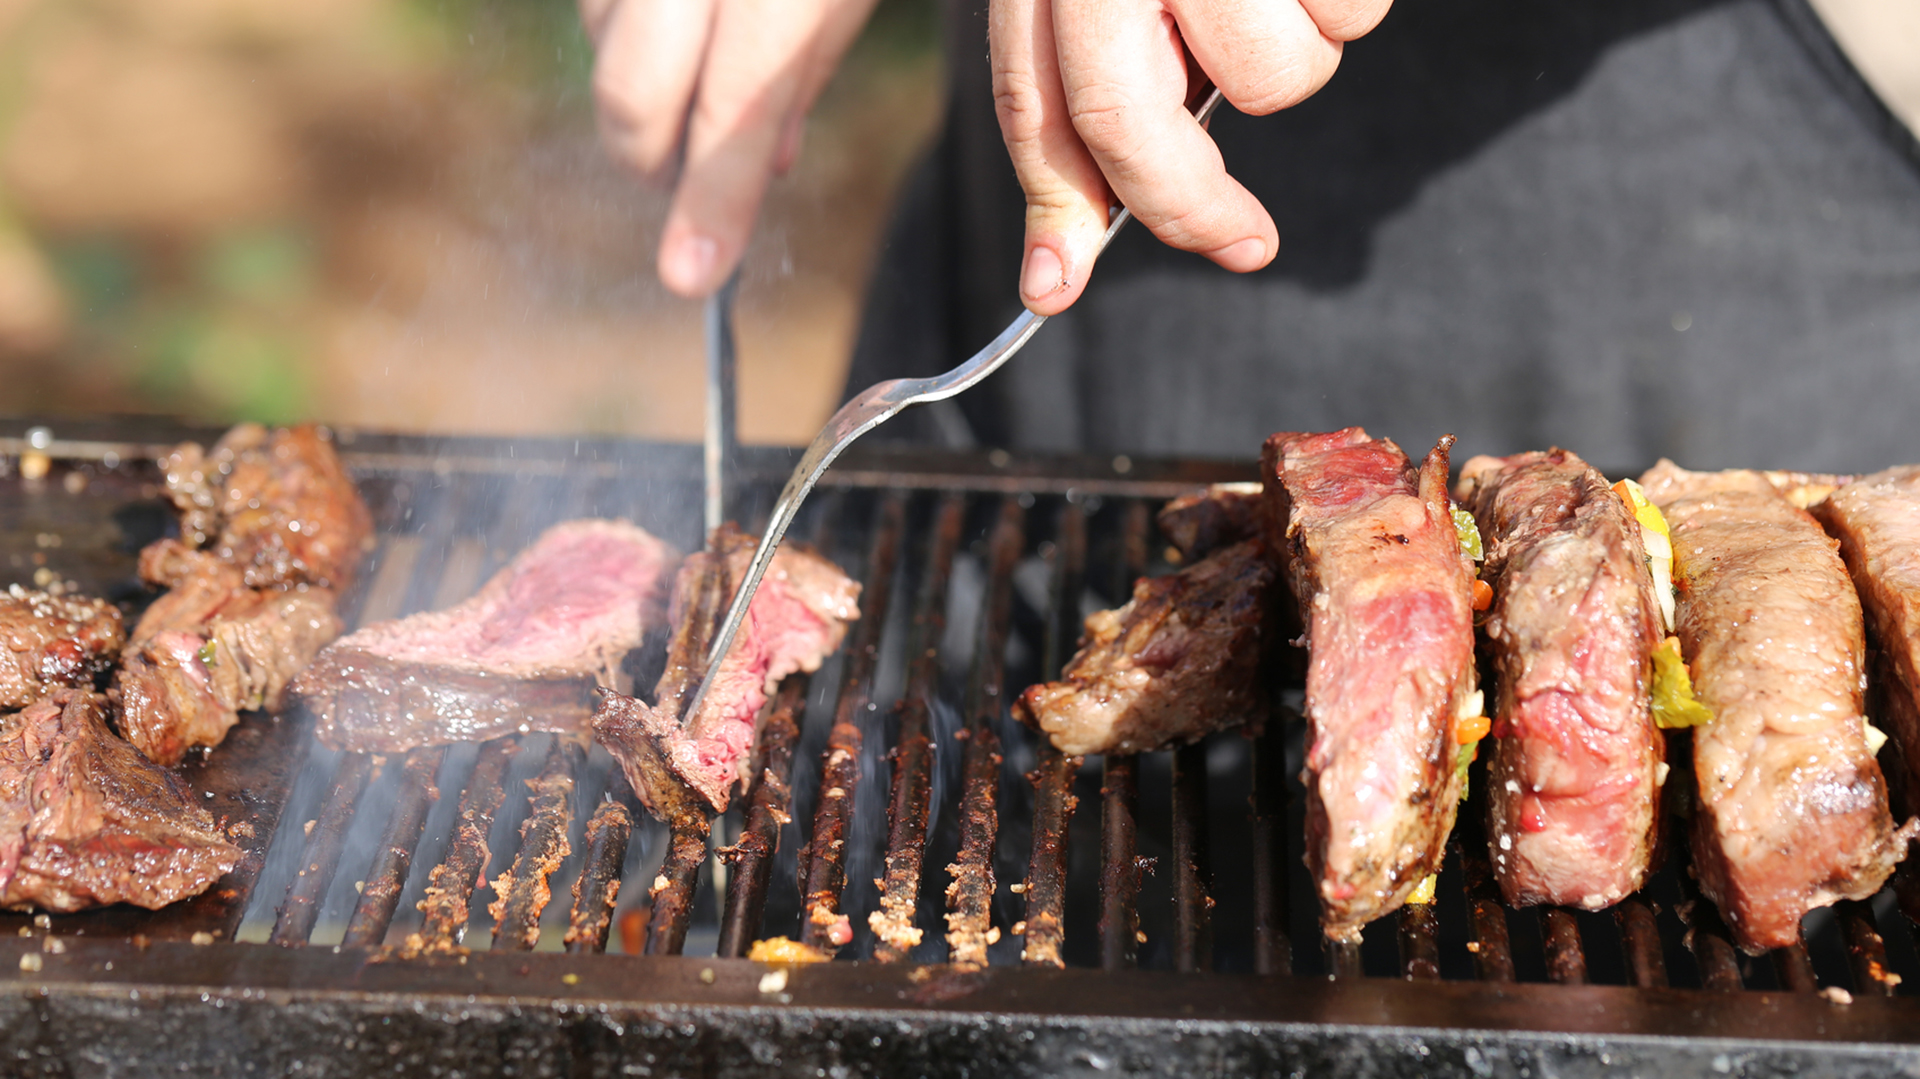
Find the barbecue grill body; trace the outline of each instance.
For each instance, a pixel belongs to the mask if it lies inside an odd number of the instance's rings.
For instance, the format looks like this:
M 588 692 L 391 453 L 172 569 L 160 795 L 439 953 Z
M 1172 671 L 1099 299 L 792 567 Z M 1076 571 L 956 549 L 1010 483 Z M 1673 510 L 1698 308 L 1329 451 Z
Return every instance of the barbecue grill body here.
M 743 802 L 749 819 L 721 824 L 711 843 L 742 841 L 722 881 L 701 853 L 706 837 L 675 836 L 645 820 L 599 753 L 545 752 L 535 736 L 381 761 L 317 748 L 302 717 L 248 716 L 225 745 L 181 772 L 247 857 L 206 895 L 154 914 L 117 908 L 55 919 L 0 915 L 0 1075 L 1879 1075 L 1920 1071 L 1920 1004 L 1888 993 L 1890 971 L 1920 972 L 1906 925 L 1887 896 L 1817 925 L 1809 948 L 1741 960 L 1681 871 L 1609 914 L 1511 912 L 1497 906 L 1471 808 L 1449 853 L 1437 903 L 1370 926 L 1364 946 L 1321 955 L 1299 841 L 1297 690 L 1283 678 L 1266 734 L 1107 763 L 1063 759 L 1007 721 L 1002 707 L 1024 684 L 1058 672 L 1086 607 L 1123 598 L 1134 575 L 1160 567 L 1149 511 L 1161 500 L 1211 481 L 1248 479 L 1252 465 L 958 455 L 881 448 L 848 456 L 797 533 L 816 541 L 880 598 L 842 656 L 776 701 L 795 722 L 766 724 L 760 763 L 792 773 Z M 687 549 L 699 542 L 698 452 L 618 443 L 509 443 L 340 434 L 381 526 L 381 547 L 343 611 L 352 623 L 453 603 L 550 522 L 575 515 L 627 516 Z M 164 428 L 128 443 L 116 428 L 68 426 L 42 479 L 21 479 L 22 455 L 35 450 L 0 425 L 0 557 L 30 562 L 36 530 L 65 538 L 56 569 L 94 591 L 129 600 L 132 553 L 167 525 L 143 457 L 192 433 Z M 849 916 L 858 936 L 850 951 L 873 948 L 865 917 L 880 894 L 866 882 L 916 884 L 904 907 L 925 935 L 901 962 L 856 961 L 792 968 L 677 955 Z M 985 947 L 992 966 L 966 971 L 941 964 L 948 864 L 998 884 L 954 899 L 999 940 Z M 682 920 L 651 938 L 668 955 L 600 955 L 608 926 L 666 880 L 654 917 Z M 434 872 L 445 881 L 487 874 L 511 929 L 485 949 L 494 926 L 481 891 L 425 919 L 414 912 Z M 788 462 L 777 452 L 747 453 L 736 512 L 749 527 L 764 512 Z M 896 781 L 925 801 L 882 827 Z M 437 955 L 403 958 L 408 936 L 443 934 Z M 822 811 L 823 774 L 843 785 L 846 814 Z M 515 949 L 565 932 L 567 954 Z M 1811 991 L 1826 983 L 1851 989 L 1844 1005 Z M 522 856 L 559 862 L 548 883 Z M 664 852 L 691 837 L 697 843 L 678 864 Z

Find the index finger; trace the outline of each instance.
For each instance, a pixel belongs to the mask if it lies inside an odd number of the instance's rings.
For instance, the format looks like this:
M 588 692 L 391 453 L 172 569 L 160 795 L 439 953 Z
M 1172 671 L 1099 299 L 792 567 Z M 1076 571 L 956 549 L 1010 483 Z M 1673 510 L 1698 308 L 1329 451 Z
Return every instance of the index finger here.
M 1054 0 L 1054 23 L 1061 73 L 1074 126 L 1117 196 L 1156 236 L 1174 247 L 1203 254 L 1228 269 L 1243 273 L 1267 265 L 1277 249 L 1278 234 L 1270 216 L 1249 191 L 1227 174 L 1217 146 L 1185 107 L 1187 76 L 1185 53 L 1174 18 L 1157 0 Z

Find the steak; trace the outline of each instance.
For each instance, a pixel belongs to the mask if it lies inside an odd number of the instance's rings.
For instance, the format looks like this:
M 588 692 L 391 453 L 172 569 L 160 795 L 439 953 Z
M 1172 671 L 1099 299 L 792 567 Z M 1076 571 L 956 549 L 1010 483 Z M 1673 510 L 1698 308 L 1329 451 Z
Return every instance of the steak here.
M 119 610 L 103 600 L 26 589 L 15 583 L 0 595 L 0 709 L 20 709 L 60 687 L 93 687 L 96 679 L 110 669 L 124 642 L 124 626 Z
M 1282 554 L 1286 577 L 1299 604 L 1309 652 L 1305 704 L 1309 735 L 1303 780 L 1307 793 L 1307 860 L 1321 904 L 1323 930 L 1330 939 L 1357 941 L 1365 924 L 1399 907 L 1424 878 L 1438 871 L 1462 790 L 1456 730 L 1463 716 L 1477 716 L 1471 602 L 1472 561 L 1461 551 L 1447 496 L 1449 437 L 1443 437 L 1417 469 L 1391 440 L 1371 438 L 1358 427 L 1325 434 L 1278 434 L 1266 440 L 1262 464 L 1268 508 L 1269 548 Z
M 1030 686 L 1014 704 L 1015 717 L 1046 732 L 1056 747 L 1068 755 L 1147 752 L 1193 742 L 1214 731 L 1242 724 L 1258 726 L 1264 716 L 1259 663 L 1277 575 L 1259 539 L 1231 545 L 1174 574 L 1137 580 L 1131 601 L 1121 608 L 1088 616 L 1081 647 L 1066 667 L 1061 681 Z
M 1864 609 L 1870 645 L 1876 661 L 1872 682 L 1871 716 L 1888 735 L 1891 744 L 1884 753 L 1888 775 L 1905 815 L 1920 811 L 1920 466 L 1907 465 L 1865 476 L 1835 491 L 1811 509 L 1813 514 L 1840 544 L 1840 550 Z
M 1787 502 L 1763 474 L 1748 472 L 1691 473 L 1663 460 L 1640 481 L 1670 523 L 1679 591 L 1676 628 L 1698 700 L 1714 712 L 1712 721 L 1693 730 L 1693 759 L 1697 796 L 1692 822 L 1693 863 L 1703 892 L 1717 904 L 1742 947 L 1751 952 L 1793 944 L 1805 912 L 1843 898 L 1866 899 L 1878 890 L 1904 852 L 1912 827 L 1895 832 L 1883 776 L 1868 747 L 1862 697 L 1865 680 L 1862 611 L 1844 563 L 1811 515 Z
M 17 713 L 0 718 L 0 907 L 68 912 L 122 901 L 153 910 L 205 890 L 239 861 L 242 852 L 221 837 L 209 812 L 194 804 L 182 782 L 107 729 L 104 698 L 89 691 L 63 689 Z
M 1507 902 L 1515 907 L 1542 903 L 1596 910 L 1616 903 L 1644 883 L 1657 831 L 1657 793 L 1664 780 L 1664 738 L 1651 718 L 1651 652 L 1661 643 L 1660 614 L 1636 519 L 1602 475 L 1573 453 L 1559 450 L 1504 458 L 1476 457 L 1466 462 L 1458 488 L 1459 500 L 1473 513 L 1487 549 L 1481 576 L 1495 591 L 1484 629 L 1498 698 L 1493 714 L 1494 754 L 1488 770 L 1488 831 L 1494 872 Z
M 640 645 L 648 628 L 660 624 L 665 581 L 678 555 L 669 545 L 628 522 L 585 518 L 552 526 L 468 599 L 452 608 L 368 625 L 328 646 L 296 681 L 292 690 L 317 719 L 320 740 L 346 751 L 390 753 L 427 745 L 484 740 L 529 730 L 579 732 L 593 712 L 595 687 L 613 687 L 625 656 Z
M 1156 518 L 1159 528 L 1186 562 L 1201 558 L 1224 547 L 1259 537 L 1262 530 L 1260 517 L 1263 494 L 1259 483 L 1223 483 L 1209 486 L 1205 490 L 1173 499 L 1162 508 Z
M 181 534 L 192 547 L 209 547 L 216 556 L 240 568 L 249 588 L 279 588 L 304 584 L 344 591 L 351 583 L 372 534 L 371 517 L 326 434 L 312 424 L 273 430 L 251 423 L 235 426 L 208 452 L 196 443 L 183 443 L 162 461 L 168 494 L 181 514 Z
M 193 550 L 177 540 L 160 540 L 141 551 L 140 566 L 144 580 L 170 590 L 155 600 L 136 626 L 116 680 L 122 734 L 157 764 L 175 765 L 191 747 L 218 745 L 243 711 L 264 709 L 276 713 L 283 709 L 289 683 L 342 628 L 330 590 L 302 586 L 278 592 L 247 587 L 243 571 L 208 552 Z
M 631 784 L 651 810 L 667 819 L 697 798 L 712 812 L 725 811 L 736 783 L 745 780 L 762 707 L 779 682 L 790 674 L 813 671 L 840 646 L 849 622 L 858 618 L 860 587 L 831 562 L 804 545 L 790 542 L 779 547 L 698 715 L 681 718 L 705 672 L 707 653 L 749 564 L 758 540 L 729 523 L 714 530 L 707 550 L 687 557 L 675 582 L 670 621 L 674 629 L 653 705 L 622 694 L 608 694 L 593 721 L 595 737 L 621 764 Z

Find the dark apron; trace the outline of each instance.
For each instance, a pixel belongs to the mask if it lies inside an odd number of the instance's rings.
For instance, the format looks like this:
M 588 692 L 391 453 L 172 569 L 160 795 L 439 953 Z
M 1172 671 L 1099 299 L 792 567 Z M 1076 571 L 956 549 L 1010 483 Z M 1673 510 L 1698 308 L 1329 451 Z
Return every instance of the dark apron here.
M 1920 459 L 1920 427 L 1908 419 L 1920 397 L 1920 151 L 1840 54 L 1803 0 L 1401 0 L 1376 32 L 1350 46 L 1333 81 L 1314 98 L 1273 118 L 1224 113 L 1212 127 L 1229 167 L 1275 214 L 1282 252 L 1266 271 L 1239 277 L 1161 245 L 1137 225 L 1113 245 L 1077 307 L 1050 322 L 1008 367 L 946 409 L 903 418 L 894 436 L 1031 449 L 1251 457 L 1269 432 L 1362 425 L 1418 454 L 1444 431 L 1459 435 L 1457 455 L 1566 446 L 1618 475 L 1668 455 L 1687 467 L 1759 466 L 1849 472 Z M 993 118 L 982 2 L 966 0 L 951 15 L 953 97 L 943 136 L 908 188 L 875 272 L 849 385 L 946 369 L 986 343 L 1015 313 L 1023 205 Z

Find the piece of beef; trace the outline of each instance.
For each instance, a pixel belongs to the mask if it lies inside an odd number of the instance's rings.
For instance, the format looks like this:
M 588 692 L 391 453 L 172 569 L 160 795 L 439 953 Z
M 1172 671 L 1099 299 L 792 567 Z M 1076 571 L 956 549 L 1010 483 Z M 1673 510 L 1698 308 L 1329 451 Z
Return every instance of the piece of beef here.
M 319 738 L 332 747 L 355 752 L 402 752 L 418 746 L 484 740 L 530 730 L 579 732 L 594 709 L 594 687 L 614 687 L 623 658 L 640 644 L 648 628 L 660 624 L 665 583 L 679 555 L 669 545 L 629 522 L 585 518 L 552 526 L 466 601 L 451 608 L 368 625 L 327 647 L 293 685 L 295 695 L 317 717 Z
M 1494 600 L 1484 626 L 1495 677 L 1494 754 L 1488 770 L 1488 830 L 1494 873 L 1509 905 L 1551 904 L 1596 910 L 1616 903 L 1644 883 L 1657 830 L 1658 792 L 1664 778 L 1664 739 L 1651 717 L 1651 652 L 1663 639 L 1654 585 L 1633 513 L 1601 474 L 1573 453 L 1555 450 L 1503 458 L 1474 457 L 1463 467 L 1458 499 L 1476 518 L 1487 552 L 1480 576 L 1494 588 Z
M 1460 549 L 1446 488 L 1451 437 L 1444 437 L 1416 470 L 1392 440 L 1373 439 L 1358 427 L 1325 434 L 1278 434 L 1266 441 L 1262 463 L 1268 506 L 1269 548 L 1283 554 L 1285 572 L 1301 610 L 1309 652 L 1305 707 L 1309 737 L 1303 781 L 1308 792 L 1306 857 L 1321 901 L 1323 930 L 1332 940 L 1357 940 L 1365 924 L 1399 907 L 1425 877 L 1438 871 L 1460 798 L 1457 727 L 1463 713 L 1477 715 L 1471 603 L 1472 562 Z
M 736 782 L 745 780 L 762 707 L 780 680 L 796 672 L 812 672 L 839 647 L 850 621 L 857 619 L 860 587 L 831 562 L 802 544 L 786 542 L 778 550 L 698 715 L 681 718 L 706 669 L 706 654 L 751 560 L 757 541 L 730 523 L 715 529 L 707 550 L 687 557 L 676 580 L 670 620 L 674 629 L 654 705 L 620 694 L 609 694 L 593 720 L 595 737 L 622 765 L 634 788 L 653 811 L 667 817 L 696 797 L 714 812 L 725 810 Z
M 0 595 L 0 709 L 20 709 L 60 687 L 92 687 L 96 679 L 110 669 L 124 642 L 124 627 L 120 612 L 104 600 L 26 589 L 16 583 Z
M 1260 483 L 1223 483 L 1212 485 L 1202 491 L 1172 499 L 1160 510 L 1156 519 L 1159 528 L 1187 563 L 1225 547 L 1259 537 L 1261 533 L 1262 489 Z
M 0 907 L 68 912 L 123 901 L 153 910 L 205 890 L 237 863 L 242 853 L 220 836 L 209 813 L 194 803 L 182 782 L 107 729 L 104 698 L 90 691 L 63 689 L 17 713 L 0 717 Z
M 343 591 L 350 585 L 372 536 L 371 517 L 326 433 L 311 424 L 273 430 L 251 423 L 235 426 L 208 452 L 195 443 L 184 443 L 162 461 L 168 492 L 181 514 L 181 534 L 192 547 L 207 547 L 218 557 L 240 568 L 249 587 L 264 588 L 306 584 Z
M 1894 831 L 1882 773 L 1867 747 L 1861 696 L 1865 682 L 1862 611 L 1844 564 L 1812 516 L 1788 503 L 1764 475 L 1752 472 L 1691 473 L 1663 460 L 1640 481 L 1670 524 L 1679 596 L 1676 629 L 1697 697 L 1715 717 L 1692 733 L 1696 791 L 1692 839 L 1695 873 L 1744 948 L 1755 952 L 1796 942 L 1804 913 L 1842 898 L 1864 899 L 1877 892 L 1905 850 L 1905 834 Z
M 1865 476 L 1835 491 L 1812 508 L 1812 513 L 1840 544 L 1840 551 L 1864 608 L 1871 651 L 1875 657 L 1870 700 L 1872 721 L 1887 733 L 1890 743 L 1880 757 L 1900 801 L 1902 816 L 1920 812 L 1920 465 L 1906 465 Z
M 136 625 L 116 679 L 122 733 L 158 764 L 174 765 L 191 747 L 219 745 L 244 710 L 282 711 L 290 682 L 342 628 L 331 591 L 302 585 L 283 591 L 248 588 L 241 570 L 208 552 L 196 551 L 175 540 L 161 540 L 142 550 L 140 564 L 143 579 L 170 589 L 155 601 Z
M 1175 574 L 1137 580 L 1130 603 L 1087 617 L 1081 646 L 1057 682 L 1030 686 L 1014 704 L 1017 718 L 1046 732 L 1063 754 L 1139 753 L 1190 743 L 1214 731 L 1263 720 L 1260 663 L 1277 575 L 1261 541 L 1256 538 L 1221 550 Z

